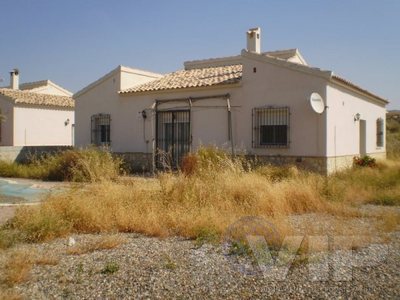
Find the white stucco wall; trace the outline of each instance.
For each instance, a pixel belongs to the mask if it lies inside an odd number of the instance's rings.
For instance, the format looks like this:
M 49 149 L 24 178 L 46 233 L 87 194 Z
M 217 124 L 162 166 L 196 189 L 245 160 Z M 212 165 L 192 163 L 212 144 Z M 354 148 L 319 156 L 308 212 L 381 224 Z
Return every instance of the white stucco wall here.
M 140 111 L 147 107 L 147 102 L 131 105 L 128 109 L 120 100 L 120 96 L 117 92 L 132 86 L 150 81 L 161 76 L 154 73 L 134 70 L 120 66 L 108 76 L 83 93 L 79 94 L 75 99 L 75 146 L 82 147 L 90 145 L 91 141 L 91 116 L 95 114 L 106 113 L 111 115 L 111 145 L 113 151 L 126 152 L 132 148 L 132 143 L 139 147 L 143 153 L 147 144 L 143 140 L 143 135 L 142 131 L 137 132 L 137 126 L 132 129 L 132 125 L 137 123 L 137 110 Z M 137 140 L 140 138 L 140 141 L 131 142 L 133 137 Z M 126 145 L 128 140 L 130 145 Z
M 381 147 L 377 147 L 376 142 L 376 122 L 378 118 L 382 118 L 386 123 L 386 109 L 384 105 L 371 100 L 367 97 L 355 92 L 350 91 L 338 85 L 329 84 L 327 87 L 327 103 L 328 109 L 326 110 L 327 118 L 327 157 L 336 156 L 353 155 L 355 156 L 360 155 L 360 122 L 353 119 L 358 112 L 360 115 L 360 119 L 366 121 L 366 149 L 368 154 L 377 153 L 383 153 L 386 151 L 385 146 Z
M 325 97 L 325 92 L 326 80 L 309 74 L 245 57 L 243 60 L 244 65 L 243 72 L 241 99 L 240 104 L 242 107 L 236 118 L 237 134 L 237 142 L 241 142 L 252 153 L 259 155 L 315 156 L 324 156 L 326 151 L 324 136 L 325 124 L 325 116 L 316 114 L 311 108 L 309 104 L 309 98 L 312 92 L 317 92 L 323 97 Z M 287 106 L 290 110 L 290 144 L 289 148 L 251 148 L 251 109 L 255 107 L 264 106 Z
M 312 92 L 318 92 L 325 98 L 325 80 L 300 72 L 291 70 L 262 62 L 244 58 L 244 71 L 242 83 L 237 87 L 231 86 L 227 87 L 185 90 L 181 91 L 150 93 L 146 94 L 117 95 L 119 80 L 118 76 L 111 77 L 76 99 L 76 146 L 86 146 L 90 144 L 90 118 L 93 114 L 102 113 L 111 113 L 111 147 L 114 152 L 151 152 L 155 120 L 148 111 L 149 117 L 145 120 L 141 117 L 140 112 L 151 107 L 155 99 L 162 100 L 176 98 L 184 98 L 231 93 L 233 136 L 236 149 L 245 151 L 250 154 L 265 155 L 324 156 L 326 151 L 326 144 L 324 138 L 324 129 L 325 124 L 324 115 L 318 115 L 310 108 L 309 97 Z M 193 103 L 191 120 L 193 141 L 192 149 L 196 149 L 200 145 L 206 145 L 211 144 L 230 148 L 230 142 L 228 138 L 228 121 L 226 105 L 226 101 L 222 99 L 209 99 L 198 101 Z M 252 108 L 266 105 L 279 106 L 289 106 L 291 112 L 290 121 L 290 147 L 282 149 L 270 148 L 252 148 Z M 169 104 L 163 104 L 159 109 L 188 107 L 187 102 L 173 102 Z M 222 106 L 217 108 L 203 106 Z M 254 66 L 258 72 L 253 73 Z
M 162 75 L 146 71 L 133 69 L 121 66 L 120 83 L 119 89 L 122 90 L 138 85 L 154 80 L 158 78 L 162 77 Z
M 13 144 L 13 125 L 14 121 L 13 110 L 13 103 L 10 101 L 1 96 L 0 97 L 0 109 L 4 119 L 1 124 L 1 138 L 0 145 L 3 146 L 12 146 Z
M 74 111 L 60 108 L 36 106 L 14 106 L 14 146 L 41 146 L 52 145 L 56 146 L 63 145 L 72 145 L 73 138 L 72 135 L 72 124 L 74 124 Z M 64 123 L 68 118 L 70 120 L 68 126 Z

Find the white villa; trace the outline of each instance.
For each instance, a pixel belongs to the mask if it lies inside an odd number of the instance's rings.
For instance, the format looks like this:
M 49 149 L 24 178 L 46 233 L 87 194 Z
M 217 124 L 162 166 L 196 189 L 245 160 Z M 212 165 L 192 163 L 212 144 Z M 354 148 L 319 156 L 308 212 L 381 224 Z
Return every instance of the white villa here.
M 264 161 L 282 164 L 292 163 L 302 168 L 315 170 L 327 174 L 351 165 L 354 156 L 370 155 L 379 158 L 385 158 L 385 117 L 388 101 L 328 71 L 309 66 L 297 49 L 261 53 L 260 28 L 254 28 L 247 31 L 247 49 L 234 56 L 184 62 L 184 69 L 164 75 L 120 66 L 75 94 L 76 107 L 75 122 L 76 126 L 75 145 L 83 147 L 90 145 L 109 146 L 113 152 L 120 153 L 131 159 L 135 167 L 156 167 L 165 160 L 166 155 L 158 155 L 159 150 L 169 154 L 169 160 L 174 164 L 179 164 L 182 156 L 202 145 L 214 145 L 226 148 L 233 152 L 243 152 Z
M 54 83 L 49 80 L 45 80 L 36 82 L 19 84 L 19 74 L 18 70 L 13 70 L 10 74 L 10 86 L 5 88 L 0 88 L 0 110 L 2 117 L 0 124 L 0 146 L 69 146 L 73 145 L 74 115 L 74 101 L 72 98 L 72 93 Z

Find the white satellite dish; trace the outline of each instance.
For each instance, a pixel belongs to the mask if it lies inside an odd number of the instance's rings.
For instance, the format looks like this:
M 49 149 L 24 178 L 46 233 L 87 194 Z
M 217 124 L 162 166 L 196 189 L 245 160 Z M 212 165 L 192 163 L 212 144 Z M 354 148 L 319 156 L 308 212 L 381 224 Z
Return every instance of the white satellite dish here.
M 321 96 L 317 93 L 316 94 L 315 92 L 311 94 L 310 99 L 310 104 L 312 108 L 315 112 L 319 114 L 323 113 L 325 109 L 325 105 L 323 100 Z

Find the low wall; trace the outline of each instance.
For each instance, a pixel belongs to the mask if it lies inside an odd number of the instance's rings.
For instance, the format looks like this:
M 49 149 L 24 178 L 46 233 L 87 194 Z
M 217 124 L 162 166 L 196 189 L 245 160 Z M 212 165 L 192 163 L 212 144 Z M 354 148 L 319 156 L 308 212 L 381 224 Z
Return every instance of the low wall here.
M 293 156 L 253 156 L 254 159 L 263 164 L 269 164 L 281 166 L 288 165 L 293 165 L 301 169 L 316 172 L 323 174 L 328 174 L 327 163 L 327 158 L 325 157 Z
M 327 172 L 329 174 L 340 171 L 352 167 L 353 163 L 353 158 L 357 155 L 348 155 L 346 156 L 342 156 L 330 157 L 326 158 Z M 375 153 L 368 153 L 367 155 L 374 158 L 378 160 L 385 160 L 386 158 L 386 152 L 379 152 Z
M 15 162 L 26 162 L 30 160 L 35 155 L 39 156 L 58 152 L 67 150 L 73 148 L 70 146 L 0 146 L 0 160 L 5 160 Z
M 301 169 L 315 172 L 326 175 L 352 167 L 354 155 L 332 157 L 292 156 L 261 156 L 247 155 L 246 158 L 257 161 L 257 163 L 264 164 L 281 165 L 279 166 L 288 165 L 293 165 Z M 152 153 L 113 153 L 124 159 L 124 160 L 132 172 L 152 172 Z M 368 155 L 377 159 L 386 159 L 386 152 L 380 152 L 378 153 L 369 153 Z
M 246 158 L 257 161 L 257 163 L 265 164 L 282 165 L 294 165 L 299 168 L 324 174 L 327 174 L 328 171 L 327 166 L 327 158 L 323 157 L 302 157 L 280 156 L 261 156 L 248 155 Z M 152 171 L 152 153 L 113 153 L 119 156 L 123 159 L 133 172 L 145 172 Z

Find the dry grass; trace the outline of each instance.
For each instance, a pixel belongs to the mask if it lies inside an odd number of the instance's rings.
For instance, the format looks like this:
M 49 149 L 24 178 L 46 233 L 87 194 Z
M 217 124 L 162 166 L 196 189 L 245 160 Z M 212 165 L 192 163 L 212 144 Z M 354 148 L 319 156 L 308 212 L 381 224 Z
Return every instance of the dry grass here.
M 58 265 L 60 258 L 56 256 L 53 254 L 47 254 L 35 258 L 34 263 L 36 265 L 48 265 L 53 266 Z
M 31 270 L 34 265 L 57 265 L 60 259 L 53 254 L 45 253 L 40 254 L 33 250 L 28 248 L 23 248 L 19 249 L 17 248 L 15 249 L 11 249 L 7 251 L 5 256 L 4 261 L 1 266 L 3 271 L 0 275 L 0 283 L 9 287 L 11 287 L 15 285 L 23 282 L 29 279 L 29 274 Z
M 21 294 L 14 290 L 15 289 L 10 288 L 6 288 L 2 289 L 0 285 L 0 300 L 19 300 L 24 299 Z
M 34 264 L 34 258 L 31 252 L 27 250 L 14 250 L 8 254 L 8 257 L 3 267 L 4 271 L 1 280 L 4 283 L 10 286 L 26 281 L 28 279 L 30 270 L 31 270 Z
M 388 212 L 390 213 L 385 213 L 381 215 L 381 219 L 382 221 L 381 226 L 381 230 L 385 232 L 391 232 L 397 230 L 400 224 L 400 213 L 392 212 Z
M 13 229 L 21 233 L 24 241 L 33 242 L 49 240 L 74 233 L 127 232 L 136 232 L 160 237 L 177 235 L 204 241 L 219 239 L 230 225 L 245 216 L 261 216 L 275 225 L 283 236 L 291 232 L 291 227 L 281 221 L 286 215 L 309 213 L 325 213 L 343 216 L 358 216 L 353 207 L 359 204 L 372 201 L 384 193 L 396 197 L 390 191 L 398 191 L 400 183 L 400 164 L 394 162 L 390 164 L 379 164 L 376 169 L 359 168 L 331 176 L 329 178 L 300 171 L 293 167 L 281 168 L 268 166 L 255 167 L 240 159 L 232 160 L 223 152 L 210 149 L 202 149 L 188 160 L 184 172 L 159 174 L 155 179 L 135 179 L 118 182 L 104 182 L 100 184 L 93 184 L 84 189 L 71 191 L 65 194 L 56 195 L 36 207 L 24 207 L 19 209 L 11 224 Z
M 213 163 L 207 161 L 191 175 L 166 173 L 161 174 L 147 184 L 140 180 L 134 180 L 126 184 L 106 183 L 93 185 L 84 190 L 74 190 L 67 194 L 55 196 L 38 207 L 25 207 L 18 210 L 12 226 L 24 233 L 27 241 L 43 241 L 75 232 L 87 233 L 108 232 L 138 232 L 153 236 L 166 236 L 177 235 L 192 238 L 211 236 L 221 237 L 229 225 L 244 216 L 252 215 L 263 216 L 277 227 L 282 235 L 290 233 L 290 227 L 282 221 L 284 215 L 311 212 L 345 213 L 342 205 L 326 201 L 320 190 L 325 183 L 321 176 L 304 174 L 300 176 L 285 175 L 278 175 L 275 169 L 270 172 L 266 169 L 253 171 L 246 171 L 240 163 L 218 158 Z M 268 179 L 274 173 L 274 181 Z M 284 180 L 284 176 L 292 176 Z
M 328 199 L 333 201 L 340 202 L 350 205 L 355 205 L 367 203 L 382 205 L 400 205 L 400 161 L 388 161 L 379 161 L 376 168 L 354 168 L 328 177 L 326 181 L 326 194 Z
M 75 232 L 93 233 L 118 231 L 123 232 L 139 232 L 154 236 L 179 235 L 194 238 L 202 231 L 211 231 L 221 234 L 232 223 L 244 215 L 261 215 L 271 219 L 292 213 L 319 212 L 336 212 L 341 210 L 340 205 L 334 205 L 326 201 L 314 188 L 321 184 L 319 177 L 305 177 L 301 180 L 297 179 L 275 183 L 268 182 L 261 176 L 254 173 L 235 173 L 227 171 L 208 177 L 186 177 L 185 175 L 163 174 L 158 177 L 158 188 L 149 190 L 133 182 L 129 186 L 112 183 L 94 185 L 84 190 L 75 190 L 68 194 L 55 196 L 36 208 L 25 207 L 18 210 L 14 221 L 14 227 L 25 233 L 27 241 L 41 241 Z
M 104 250 L 108 250 L 112 249 L 117 248 L 122 244 L 123 244 L 127 241 L 125 239 L 119 236 L 107 236 L 105 237 L 101 237 L 87 243 L 86 244 L 78 245 L 72 247 L 67 250 L 67 254 L 74 255 L 80 255 L 93 252 L 95 251 Z
M 122 167 L 123 161 L 117 157 L 113 157 L 111 153 L 107 151 L 102 151 L 94 148 L 79 150 L 69 150 L 41 157 L 33 155 L 29 162 L 21 163 L 0 160 L 0 176 L 6 177 L 29 178 L 56 181 L 91 182 L 98 182 L 117 179 L 122 172 Z

